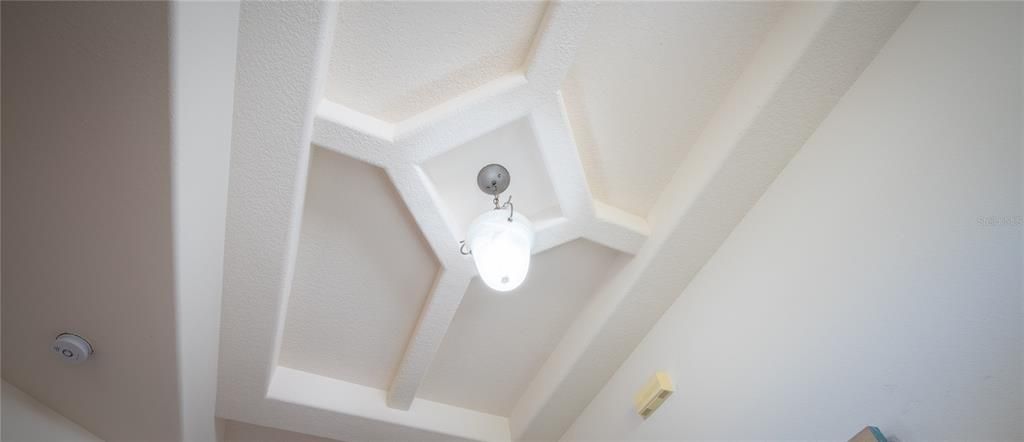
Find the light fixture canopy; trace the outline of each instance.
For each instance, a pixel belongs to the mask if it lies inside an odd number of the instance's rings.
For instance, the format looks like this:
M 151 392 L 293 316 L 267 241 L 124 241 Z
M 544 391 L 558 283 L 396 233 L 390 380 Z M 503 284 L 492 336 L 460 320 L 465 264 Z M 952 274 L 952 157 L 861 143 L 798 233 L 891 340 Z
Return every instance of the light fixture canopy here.
M 483 192 L 493 196 L 494 209 L 481 214 L 470 225 L 467 232 L 467 240 L 462 242 L 462 254 L 471 254 L 481 279 L 488 287 L 501 292 L 511 291 L 520 286 L 526 278 L 529 269 L 534 239 L 534 229 L 528 218 L 515 212 L 510 196 L 504 204 L 500 204 L 500 193 L 506 190 L 510 183 L 510 176 L 506 168 L 497 164 L 489 164 L 480 170 L 477 177 L 477 185 Z

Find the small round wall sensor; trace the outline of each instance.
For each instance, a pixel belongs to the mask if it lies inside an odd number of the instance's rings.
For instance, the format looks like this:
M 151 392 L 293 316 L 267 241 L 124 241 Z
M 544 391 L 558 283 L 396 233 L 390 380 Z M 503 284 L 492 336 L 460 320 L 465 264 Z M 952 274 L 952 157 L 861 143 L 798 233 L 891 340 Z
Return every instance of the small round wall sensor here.
M 93 351 L 90 343 L 80 336 L 70 333 L 63 333 L 58 335 L 52 347 L 52 349 L 61 359 L 70 364 L 77 364 L 83 362 L 89 358 Z

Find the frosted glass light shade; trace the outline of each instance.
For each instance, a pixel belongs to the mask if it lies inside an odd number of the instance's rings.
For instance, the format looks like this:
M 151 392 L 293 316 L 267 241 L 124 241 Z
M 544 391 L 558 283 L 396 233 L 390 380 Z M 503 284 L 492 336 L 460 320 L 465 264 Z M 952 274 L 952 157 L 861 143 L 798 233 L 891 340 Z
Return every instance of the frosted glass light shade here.
M 522 284 L 528 273 L 534 239 L 534 232 L 531 222 L 524 216 L 516 213 L 509 222 L 509 210 L 491 210 L 476 218 L 469 227 L 467 241 L 480 277 L 487 286 L 498 291 L 510 291 Z

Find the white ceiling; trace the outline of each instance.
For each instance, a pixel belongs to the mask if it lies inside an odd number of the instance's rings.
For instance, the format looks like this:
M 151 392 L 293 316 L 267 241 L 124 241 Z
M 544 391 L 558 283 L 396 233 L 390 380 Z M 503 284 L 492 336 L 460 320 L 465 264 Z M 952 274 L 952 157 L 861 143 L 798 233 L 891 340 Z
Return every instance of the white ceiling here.
M 524 1 L 520 2 L 346 2 L 339 5 L 326 91 L 327 98 L 386 121 L 397 122 L 518 68 L 523 64 L 536 30 L 544 14 L 544 2 Z
M 181 165 L 181 110 L 175 77 L 185 60 L 167 44 L 174 18 L 162 4 L 24 4 L 4 2 L 4 85 L 3 104 L 3 378 L 106 440 L 189 439 L 188 415 L 213 422 L 191 404 L 215 405 L 226 440 L 556 440 L 719 247 L 904 19 L 914 4 L 893 2 L 245 2 L 240 8 L 236 86 L 189 102 L 206 103 L 235 90 L 219 348 L 209 327 L 219 315 L 199 326 L 181 305 L 183 245 L 207 236 L 181 237 L 182 190 L 217 193 Z M 480 284 L 470 259 L 457 253 L 468 223 L 491 203 L 475 186 L 475 171 L 490 161 L 510 166 L 515 209 L 534 220 L 538 235 L 533 267 L 525 285 L 513 293 L 497 294 Z M 94 360 L 77 367 L 60 366 L 45 346 L 60 331 L 80 332 L 98 344 Z M 206 353 L 193 351 L 184 337 L 207 340 Z
M 566 106 L 590 188 L 598 199 L 643 218 L 705 123 L 783 8 L 783 4 L 611 4 L 597 7 L 565 83 Z M 314 148 L 311 157 L 294 277 L 277 364 L 387 391 L 402 361 L 404 350 L 441 267 L 384 170 L 323 148 Z M 542 3 L 350 3 L 340 5 L 325 88 L 325 98 L 386 121 L 398 121 L 520 68 L 544 11 Z M 506 417 L 575 315 L 626 259 L 623 254 L 583 239 L 538 254 L 528 283 L 512 295 L 499 295 L 472 281 L 420 386 L 417 397 Z M 493 203 L 474 186 L 478 168 L 493 161 L 507 166 L 513 178 L 509 191 L 518 211 L 540 224 L 564 218 L 553 183 L 569 164 L 546 161 L 531 119 L 525 117 L 488 129 L 421 162 L 454 238 L 465 233 L 470 222 Z
M 534 256 L 531 272 L 521 288 L 512 293 L 501 293 L 488 289 L 478 278 L 473 280 L 421 387 L 420 397 L 502 416 L 507 416 L 541 364 L 557 343 L 552 337 L 561 336 L 577 313 L 608 278 L 620 269 L 626 257 L 621 253 L 585 240 L 577 240 Z
M 168 9 L 141 5 L 91 7 L 4 4 L 4 38 L 5 67 L 5 80 L 35 86 L 4 91 L 4 121 L 3 378 L 105 439 L 176 439 L 212 422 L 192 404 L 215 405 L 227 439 L 302 438 L 301 433 L 337 440 L 548 440 L 557 439 L 709 258 L 857 77 L 913 5 L 893 3 L 247 2 L 240 6 L 219 347 L 209 344 L 208 325 L 188 321 L 216 301 L 183 308 L 177 267 L 188 257 L 179 203 L 204 186 L 182 187 L 187 169 L 167 155 L 174 125 L 164 83 L 169 82 Z M 474 185 L 477 169 L 494 161 L 510 167 L 515 210 L 534 220 L 537 236 L 532 272 L 520 290 L 497 294 L 479 282 L 471 259 L 457 251 L 470 221 L 492 203 Z M 73 369 L 57 364 L 44 345 L 64 329 L 79 332 L 97 341 L 96 359 Z M 65 112 L 52 112 L 40 102 L 65 103 Z M 13 58 L 31 67 L 8 73 Z M 192 103 L 216 100 L 193 90 Z M 105 102 L 112 112 L 93 112 Z
M 279 359 L 280 365 L 330 376 L 378 388 L 387 388 L 403 352 L 405 344 L 438 271 L 437 263 L 391 183 L 380 169 L 324 149 L 313 149 L 295 274 Z
M 785 6 L 784 2 L 673 2 L 653 3 L 605 3 L 598 6 L 563 89 L 569 115 L 591 189 L 596 198 L 644 218 L 709 119 L 757 49 Z
M 338 439 L 556 439 L 747 211 L 877 51 L 908 8 L 883 4 L 779 3 L 479 3 L 355 2 L 351 3 L 247 3 L 242 6 L 226 248 L 218 414 L 225 418 Z M 489 291 L 476 279 L 472 261 L 457 252 L 469 221 L 491 204 L 475 187 L 476 170 L 492 161 L 510 167 L 515 208 L 535 221 L 538 241 L 532 272 L 522 288 L 507 295 Z
M 424 169 L 440 196 L 445 209 L 458 232 L 466 232 L 472 220 L 482 213 L 493 208 L 492 198 L 482 193 L 475 184 L 476 176 L 483 165 L 494 163 L 503 164 L 509 171 L 511 183 L 504 197 L 512 196 L 515 209 L 535 223 L 560 217 L 561 213 L 552 183 L 545 171 L 545 164 L 528 119 L 519 119 L 429 160 L 424 164 Z
M 556 440 L 709 258 L 868 64 L 913 6 L 901 3 L 291 2 L 241 3 L 235 76 L 219 347 L 210 344 L 216 298 L 190 304 L 180 295 L 190 271 L 221 259 L 190 260 L 208 248 L 184 249 L 206 238 L 219 245 L 219 217 L 210 231 L 189 230 L 182 203 L 209 188 L 192 170 L 222 179 L 214 162 L 205 170 L 201 149 L 176 149 L 189 125 L 167 98 L 167 89 L 189 86 L 180 75 L 183 54 L 167 49 L 168 10 L 159 6 L 4 5 L 4 38 L 4 59 L 4 81 L 33 86 L 4 91 L 3 378 L 105 439 L 180 439 L 209 426 L 213 403 L 227 439 L 310 437 L 314 440 Z M 521 289 L 499 294 L 481 285 L 471 259 L 458 252 L 469 222 L 492 203 L 474 185 L 477 169 L 493 161 L 510 167 L 515 210 L 533 220 L 537 236 L 532 271 Z M 57 364 L 44 343 L 66 329 L 97 341 L 96 359 L 73 369 Z M 176 105 L 228 101 L 222 87 L 219 96 L 191 88 L 190 101 L 171 91 Z M 220 279 L 212 269 L 196 281 L 216 289 Z M 220 211 L 192 203 L 193 214 Z M 38 103 L 62 103 L 64 113 Z

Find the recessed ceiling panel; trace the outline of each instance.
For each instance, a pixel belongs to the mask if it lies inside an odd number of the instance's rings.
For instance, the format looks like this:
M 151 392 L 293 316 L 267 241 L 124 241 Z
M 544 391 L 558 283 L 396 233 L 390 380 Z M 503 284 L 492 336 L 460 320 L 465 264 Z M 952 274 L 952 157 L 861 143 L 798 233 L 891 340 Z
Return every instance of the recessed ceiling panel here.
M 476 184 L 476 176 L 482 167 L 491 163 L 500 163 L 508 169 L 511 180 L 510 186 L 502 196 L 502 203 L 511 195 L 515 210 L 536 223 L 542 220 L 557 217 L 561 214 L 547 170 L 540 153 L 532 128 L 527 119 L 521 119 L 469 142 L 427 162 L 424 169 L 437 189 L 452 220 L 461 232 L 466 232 L 470 223 L 483 212 L 493 208 L 492 197 L 482 192 Z
M 644 218 L 711 116 L 784 8 L 784 3 L 758 2 L 736 3 L 708 2 L 628 2 L 599 5 L 563 90 L 571 122 L 592 191 L 596 198 Z
M 279 360 L 279 365 L 382 389 L 387 388 L 427 295 L 439 270 L 436 260 L 385 173 L 380 169 L 330 151 L 314 148 L 311 160 L 301 234 Z
M 328 99 L 384 120 L 394 122 L 401 120 L 522 67 L 545 9 L 544 2 L 357 2 L 340 3 L 326 91 Z
M 488 289 L 477 277 L 473 280 L 418 395 L 428 399 L 498 415 L 507 416 L 538 369 L 549 355 L 570 323 L 590 298 L 604 283 L 609 275 L 616 273 L 625 261 L 620 253 L 585 240 L 577 240 L 535 256 L 527 279 L 518 290 L 503 293 Z

